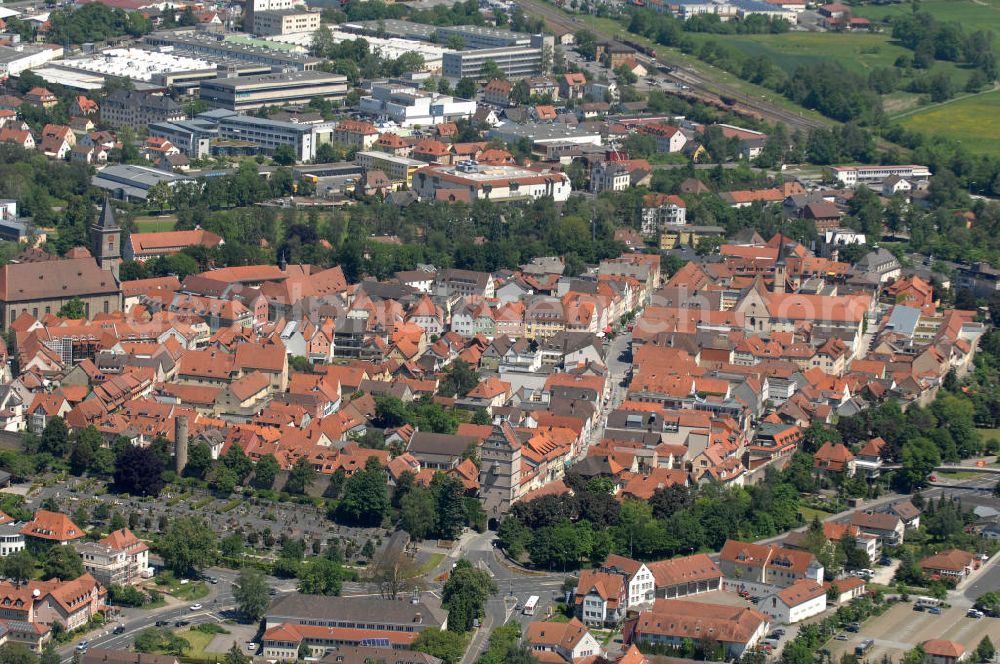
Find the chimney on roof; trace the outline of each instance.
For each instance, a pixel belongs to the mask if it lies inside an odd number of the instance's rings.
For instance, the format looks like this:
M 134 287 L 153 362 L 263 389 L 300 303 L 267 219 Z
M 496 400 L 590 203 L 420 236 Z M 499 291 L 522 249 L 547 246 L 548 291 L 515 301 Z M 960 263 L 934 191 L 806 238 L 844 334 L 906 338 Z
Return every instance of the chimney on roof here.
M 185 468 L 187 463 L 189 428 L 188 416 L 179 416 L 175 418 L 175 467 L 177 475 L 181 476 Z

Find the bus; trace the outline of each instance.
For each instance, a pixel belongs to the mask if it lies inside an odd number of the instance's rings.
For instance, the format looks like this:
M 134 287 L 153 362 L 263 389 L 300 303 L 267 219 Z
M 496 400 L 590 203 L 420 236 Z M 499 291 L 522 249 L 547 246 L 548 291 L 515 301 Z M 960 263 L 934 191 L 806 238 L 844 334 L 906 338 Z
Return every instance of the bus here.
M 941 600 L 935 598 L 924 596 L 920 596 L 915 599 L 914 604 L 914 608 L 918 610 L 923 610 L 929 608 L 938 607 L 942 604 Z
M 534 615 L 539 600 L 539 596 L 533 595 L 528 598 L 523 607 L 522 613 L 525 615 Z
M 874 643 L 873 639 L 866 639 L 855 647 L 855 657 L 862 657 L 873 647 Z

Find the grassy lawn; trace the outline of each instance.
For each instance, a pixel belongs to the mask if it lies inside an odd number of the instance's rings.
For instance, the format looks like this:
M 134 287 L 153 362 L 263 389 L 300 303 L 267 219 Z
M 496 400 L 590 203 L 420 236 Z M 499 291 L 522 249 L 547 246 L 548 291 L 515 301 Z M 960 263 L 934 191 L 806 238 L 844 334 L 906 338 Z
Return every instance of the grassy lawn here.
M 173 592 L 173 596 L 181 600 L 191 601 L 203 598 L 209 594 L 209 590 L 206 584 L 202 582 L 198 582 L 181 585 L 179 589 Z
M 938 477 L 941 478 L 959 480 L 967 479 L 979 476 L 981 474 L 973 471 L 959 471 L 953 472 L 949 471 L 947 472 L 937 472 Z
M 929 133 L 960 141 L 969 151 L 996 155 L 1000 148 L 1000 91 L 992 91 L 981 95 L 971 96 L 930 108 L 925 111 L 918 111 L 899 120 L 907 129 Z
M 179 636 L 185 639 L 190 643 L 190 647 L 185 652 L 186 657 L 198 659 L 210 659 L 214 660 L 218 658 L 217 654 L 206 653 L 205 649 L 213 639 L 216 634 L 210 634 L 198 630 L 190 629 L 178 633 Z
M 976 430 L 980 433 L 981 439 L 985 442 L 992 440 L 1000 440 L 1000 429 L 995 429 L 979 428 Z
M 806 523 L 811 523 L 815 517 L 822 521 L 834 513 L 806 506 L 800 506 L 799 511 Z
M 422 577 L 437 567 L 442 562 L 446 555 L 442 553 L 433 553 L 416 569 L 414 576 L 419 578 Z
M 154 216 L 138 216 L 134 219 L 139 232 L 158 232 L 173 231 L 177 220 L 175 215 L 171 214 L 170 215 Z
M 898 56 L 911 53 L 906 49 L 891 42 L 886 34 L 850 33 L 820 33 L 790 32 L 778 35 L 728 35 L 720 43 L 751 56 L 764 56 L 791 75 L 800 66 L 832 60 L 839 62 L 849 69 L 865 74 L 873 69 L 892 66 Z M 702 41 L 709 41 L 715 35 L 691 35 Z
M 988 29 L 1000 34 L 1000 0 L 922 0 L 919 5 L 920 11 L 929 13 L 939 20 L 945 22 L 958 22 L 968 31 Z M 893 5 L 868 5 L 852 8 L 852 12 L 875 21 L 891 16 L 911 13 L 909 2 Z

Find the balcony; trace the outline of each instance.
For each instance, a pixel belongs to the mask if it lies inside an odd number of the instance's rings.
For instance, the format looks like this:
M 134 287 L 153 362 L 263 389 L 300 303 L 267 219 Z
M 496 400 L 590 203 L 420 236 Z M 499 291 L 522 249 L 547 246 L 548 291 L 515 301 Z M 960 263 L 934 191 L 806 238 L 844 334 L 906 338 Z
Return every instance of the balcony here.
M 856 473 L 862 474 L 867 479 L 872 480 L 876 479 L 880 476 L 883 463 L 882 458 L 860 457 L 855 458 L 855 467 Z

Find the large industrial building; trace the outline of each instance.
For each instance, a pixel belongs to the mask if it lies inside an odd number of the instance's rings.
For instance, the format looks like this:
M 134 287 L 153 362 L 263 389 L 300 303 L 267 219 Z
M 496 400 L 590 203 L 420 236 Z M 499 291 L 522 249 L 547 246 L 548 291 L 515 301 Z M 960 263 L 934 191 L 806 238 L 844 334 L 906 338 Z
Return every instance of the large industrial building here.
M 506 47 L 459 51 L 444 54 L 442 72 L 446 78 L 458 80 L 465 78 L 479 78 L 486 61 L 492 61 L 507 77 L 514 78 L 536 75 L 543 72 L 543 49 L 539 47 L 523 46 Z
M 155 47 L 172 46 L 174 54 L 206 59 L 214 62 L 265 65 L 275 70 L 304 71 L 317 69 L 322 60 L 303 53 L 303 49 L 264 40 L 255 40 L 242 36 L 230 35 L 226 36 L 185 29 L 186 30 L 158 31 L 145 36 L 145 44 Z
M 316 71 L 296 71 L 241 77 L 224 77 L 202 82 L 199 91 L 199 98 L 212 106 L 237 111 L 255 110 L 267 106 L 299 103 L 304 104 L 317 97 L 333 101 L 344 99 L 348 91 L 347 78 L 342 75 Z
M 466 202 L 478 199 L 499 201 L 551 197 L 557 202 L 566 201 L 571 193 L 570 178 L 564 172 L 539 171 L 517 166 L 486 165 L 468 161 L 452 165 L 432 165 L 419 169 L 413 177 L 413 189 L 422 199 L 435 200 L 454 200 Z
M 453 37 L 461 40 L 463 49 L 486 49 L 517 46 L 554 47 L 554 37 L 550 35 L 520 33 L 502 29 L 483 26 L 437 26 L 393 19 L 385 20 L 359 21 L 342 24 L 338 27 L 344 31 L 371 36 L 385 36 L 417 41 L 435 42 L 445 44 Z
M 91 184 L 96 187 L 103 189 L 115 198 L 126 201 L 145 202 L 150 189 L 160 183 L 164 183 L 168 186 L 172 187 L 182 182 L 193 182 L 191 178 L 149 167 L 129 164 L 116 164 L 107 166 L 100 170 L 92 177 Z
M 41 46 L 33 45 L 17 44 L 13 46 L 0 46 L 0 80 L 11 76 L 15 77 L 27 69 L 37 67 L 57 58 L 61 58 L 65 52 L 61 46 L 49 45 Z
M 407 85 L 385 82 L 372 84 L 372 96 L 361 97 L 359 109 L 363 113 L 375 116 L 381 119 L 390 120 L 403 127 L 426 126 L 471 117 L 475 114 L 478 105 L 474 101 L 423 91 Z
M 443 54 L 452 51 L 442 45 L 429 42 L 416 41 L 394 37 L 364 36 L 371 52 L 379 52 L 383 58 L 395 59 L 407 53 L 416 53 L 422 56 L 424 60 L 424 71 L 439 71 L 442 66 Z M 298 33 L 272 36 L 267 39 L 271 41 L 308 47 L 312 44 L 315 32 L 309 33 Z M 330 40 L 335 44 L 358 39 L 358 34 L 339 30 L 339 25 L 330 26 Z

